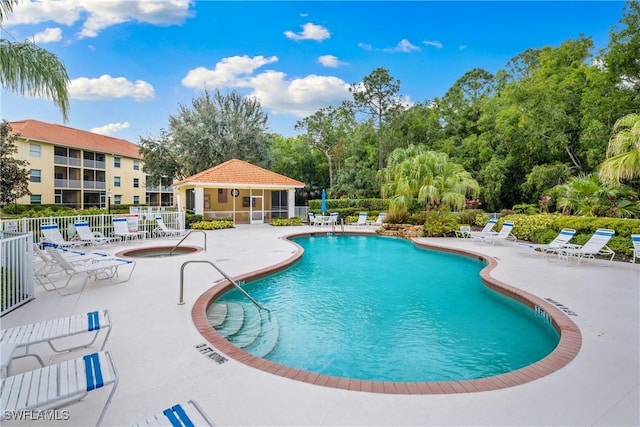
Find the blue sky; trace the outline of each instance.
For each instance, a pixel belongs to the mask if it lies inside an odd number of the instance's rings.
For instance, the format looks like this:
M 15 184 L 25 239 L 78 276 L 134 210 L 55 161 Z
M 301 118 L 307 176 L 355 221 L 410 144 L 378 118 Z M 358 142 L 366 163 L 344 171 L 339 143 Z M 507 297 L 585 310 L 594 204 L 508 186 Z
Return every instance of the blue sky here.
M 177 114 L 180 103 L 190 105 L 192 99 L 207 89 L 235 90 L 244 95 L 257 97 L 268 114 L 270 131 L 293 137 L 295 122 L 320 109 L 351 98 L 347 88 L 379 67 L 385 67 L 392 77 L 401 81 L 400 94 L 409 102 L 423 102 L 443 95 L 465 72 L 478 67 L 494 73 L 525 49 L 556 45 L 584 34 L 594 39 L 595 52 L 608 44 L 610 29 L 621 20 L 623 1 L 516 2 L 502 1 L 456 1 L 366 2 L 309 1 L 301 2 L 241 1 L 233 2 L 175 0 L 24 0 L 5 21 L 1 38 L 30 39 L 57 55 L 64 62 L 70 78 L 71 105 L 68 126 L 110 135 L 137 143 L 140 137 L 154 137 L 168 127 L 168 116 Z M 3 120 L 33 119 L 62 124 L 62 116 L 49 100 L 18 96 L 2 90 L 0 104 Z

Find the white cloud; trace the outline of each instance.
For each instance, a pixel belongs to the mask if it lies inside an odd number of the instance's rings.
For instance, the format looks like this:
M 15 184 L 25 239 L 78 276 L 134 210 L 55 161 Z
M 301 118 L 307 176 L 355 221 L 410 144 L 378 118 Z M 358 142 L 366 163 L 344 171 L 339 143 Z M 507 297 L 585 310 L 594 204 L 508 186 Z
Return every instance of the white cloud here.
M 459 48 L 459 50 L 463 50 L 467 48 L 467 45 L 460 45 Z
M 89 131 L 95 133 L 105 135 L 110 135 L 121 130 L 128 129 L 131 125 L 127 122 L 122 123 L 110 123 L 103 126 L 90 129 Z
M 423 41 L 423 45 L 424 44 L 428 46 L 433 46 L 440 49 L 441 48 L 443 48 L 443 44 L 440 41 L 434 40 L 430 41 Z
M 41 32 L 34 35 L 33 38 L 34 43 L 38 44 L 39 43 L 46 43 L 57 42 L 62 39 L 62 33 L 61 28 L 47 28 Z
M 201 67 L 189 71 L 182 81 L 184 86 L 194 88 L 241 88 L 250 90 L 248 96 L 256 97 L 263 107 L 270 109 L 275 114 L 291 114 L 301 117 L 311 114 L 320 108 L 338 104 L 342 101 L 350 98 L 349 85 L 339 78 L 332 76 L 309 75 L 301 78 L 288 79 L 285 73 L 274 70 L 267 70 L 257 74 L 253 74 L 259 67 L 277 61 L 277 57 L 265 58 L 261 56 L 250 58 L 245 56 L 237 57 L 223 58 L 212 70 Z
M 105 74 L 98 78 L 91 79 L 84 77 L 73 79 L 69 85 L 69 94 L 71 99 L 91 100 L 110 99 L 130 97 L 138 101 L 144 101 L 153 100 L 155 96 L 153 86 L 145 81 L 139 80 L 132 82 L 123 77 L 115 77 Z
M 318 58 L 318 62 L 324 66 L 330 68 L 336 68 L 340 66 L 345 64 L 345 63 L 339 60 L 336 56 L 332 55 L 323 55 Z
M 321 41 L 330 38 L 330 33 L 325 27 L 311 23 L 307 23 L 302 26 L 303 27 L 303 31 L 299 33 L 295 33 L 292 31 L 285 31 L 284 33 L 287 38 L 298 41 L 301 40 L 310 40 Z
M 406 39 L 402 39 L 394 48 L 387 48 L 383 49 L 383 51 L 388 52 L 399 52 L 408 53 L 414 51 L 420 51 L 420 48 L 416 46 L 411 43 Z
M 183 23 L 186 18 L 193 16 L 193 11 L 189 8 L 194 4 L 194 0 L 121 0 L 99 1 L 69 0 L 32 0 L 16 4 L 14 11 L 5 22 L 5 26 L 21 24 L 36 24 L 50 21 L 69 26 L 84 19 L 81 29 L 78 34 L 78 38 L 91 37 L 96 37 L 100 31 L 107 27 L 130 21 L 134 21 L 158 25 L 175 25 Z
M 232 86 L 242 86 L 243 79 L 250 75 L 257 69 L 267 64 L 277 62 L 278 58 L 275 56 L 270 57 L 258 56 L 251 58 L 246 55 L 224 58 L 216 64 L 214 69 L 208 69 L 204 67 L 200 67 L 190 70 L 182 81 L 182 84 L 186 87 L 195 88 Z
M 363 50 L 370 51 L 373 49 L 372 45 L 367 43 L 361 43 L 363 42 L 359 43 L 358 42 L 358 47 L 362 48 Z

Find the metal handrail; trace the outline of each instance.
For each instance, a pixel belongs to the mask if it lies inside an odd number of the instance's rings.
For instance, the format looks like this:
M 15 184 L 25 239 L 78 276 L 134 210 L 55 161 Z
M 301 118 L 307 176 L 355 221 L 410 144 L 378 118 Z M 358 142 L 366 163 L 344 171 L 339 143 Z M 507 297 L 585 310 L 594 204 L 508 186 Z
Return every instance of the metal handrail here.
M 172 255 L 172 254 L 177 247 L 187 238 L 194 232 L 199 232 L 203 233 L 204 237 L 204 249 L 206 252 L 207 248 L 207 237 L 206 233 L 202 230 L 191 230 L 169 251 L 168 255 Z
M 178 305 L 183 305 L 184 303 L 183 297 L 184 277 L 184 270 L 187 265 L 193 263 L 205 263 L 210 265 L 216 269 L 219 273 L 233 285 L 255 305 L 260 309 L 271 313 L 271 311 L 261 305 L 239 285 L 230 277 L 225 273 L 214 263 L 210 261 L 206 260 L 191 260 L 183 263 L 181 267 L 180 278 L 180 293 Z

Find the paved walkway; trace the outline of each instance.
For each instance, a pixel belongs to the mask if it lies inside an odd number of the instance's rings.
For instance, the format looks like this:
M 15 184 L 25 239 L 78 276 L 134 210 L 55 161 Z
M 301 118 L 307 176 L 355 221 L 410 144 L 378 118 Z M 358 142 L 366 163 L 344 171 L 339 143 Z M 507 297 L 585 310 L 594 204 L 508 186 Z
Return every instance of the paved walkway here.
M 281 262 L 296 252 L 294 246 L 280 237 L 291 233 L 308 231 L 310 227 L 273 227 L 269 225 L 246 225 L 231 229 L 206 232 L 208 250 L 189 255 L 167 258 L 139 259 L 132 280 L 121 285 L 91 281 L 82 294 L 64 297 L 37 288 L 36 299 L 0 319 L 3 328 L 26 323 L 106 308 L 110 310 L 114 325 L 107 347 L 112 352 L 119 371 L 120 383 L 103 422 L 107 426 L 130 425 L 177 402 L 193 397 L 219 426 L 413 425 L 454 426 L 640 426 L 639 392 L 640 372 L 640 265 L 595 262 L 576 267 L 516 253 L 512 247 L 488 247 L 460 239 L 420 239 L 424 242 L 482 252 L 498 260 L 498 266 L 491 274 L 498 279 L 544 298 L 550 298 L 577 314 L 571 317 L 582 331 L 583 345 L 577 357 L 565 367 L 553 374 L 523 385 L 494 391 L 445 395 L 389 395 L 341 390 L 308 384 L 269 374 L 231 359 L 220 365 L 195 349 L 205 340 L 196 330 L 191 319 L 191 307 L 200 295 L 222 278 L 207 264 L 190 264 L 185 270 L 184 305 L 178 305 L 180 267 L 187 259 L 215 261 L 229 276 L 237 276 Z M 106 394 L 96 393 L 67 408 L 70 418 L 66 421 L 3 421 L 2 425 L 74 426 L 94 425 Z M 125 245 L 130 248 L 177 243 L 176 238 Z M 185 243 L 204 247 L 204 234 L 194 232 Z M 35 367 L 31 359 L 20 359 L 13 365 L 17 371 Z M 50 363 L 69 358 L 68 354 L 44 359 Z M 109 250 L 114 253 L 124 248 L 120 246 Z

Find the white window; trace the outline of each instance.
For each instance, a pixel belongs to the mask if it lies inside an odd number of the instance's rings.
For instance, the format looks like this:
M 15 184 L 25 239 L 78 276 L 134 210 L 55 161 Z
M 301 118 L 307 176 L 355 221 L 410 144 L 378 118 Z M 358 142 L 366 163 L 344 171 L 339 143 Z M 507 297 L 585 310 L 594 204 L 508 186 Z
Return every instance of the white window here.
M 41 181 L 41 170 L 37 170 L 34 169 L 30 170 L 30 181 L 36 183 L 42 182 Z
M 41 157 L 41 146 L 37 144 L 32 144 L 34 143 L 30 144 L 30 156 L 33 157 L 37 157 L 37 158 Z

